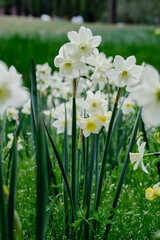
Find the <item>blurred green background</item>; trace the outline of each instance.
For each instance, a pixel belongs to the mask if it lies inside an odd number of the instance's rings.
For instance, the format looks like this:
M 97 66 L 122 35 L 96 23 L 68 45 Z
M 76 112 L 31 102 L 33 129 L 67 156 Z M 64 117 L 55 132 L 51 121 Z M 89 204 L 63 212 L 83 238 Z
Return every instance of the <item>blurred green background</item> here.
M 41 64 L 48 62 L 53 69 L 55 69 L 53 62 L 56 55 L 57 55 L 60 48 L 64 43 L 68 41 L 67 36 L 67 32 L 73 30 L 79 30 L 80 25 L 73 24 L 68 21 L 56 21 L 44 22 L 37 18 L 11 17 L 0 16 L 0 59 L 8 64 L 8 66 L 14 65 L 19 72 L 23 74 L 24 82 L 25 86 L 29 86 L 29 77 L 30 61 L 32 56 L 36 64 Z M 102 42 L 98 50 L 105 52 L 107 56 L 121 55 L 125 58 L 131 55 L 135 55 L 137 59 L 137 63 L 140 64 L 144 62 L 151 64 L 159 70 L 160 70 L 160 34 L 155 34 L 159 26 L 137 25 L 128 25 L 120 24 L 112 25 L 101 23 L 89 23 L 84 25 L 92 30 L 94 34 L 98 34 L 102 36 Z

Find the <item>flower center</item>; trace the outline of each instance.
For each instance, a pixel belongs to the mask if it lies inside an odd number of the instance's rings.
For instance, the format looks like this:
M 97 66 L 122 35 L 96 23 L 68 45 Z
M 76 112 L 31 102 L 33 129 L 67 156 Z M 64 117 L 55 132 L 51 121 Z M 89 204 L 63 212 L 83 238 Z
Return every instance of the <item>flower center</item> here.
M 131 103 L 126 103 L 126 107 L 129 108 L 131 107 Z
M 107 118 L 108 117 L 104 116 L 97 115 L 97 118 L 103 122 L 104 124 L 106 122 Z
M 87 45 L 83 43 L 80 45 L 80 50 L 85 51 L 87 47 Z
M 47 72 L 44 70 L 40 73 L 45 74 Z
M 93 102 L 92 105 L 92 107 L 96 108 L 97 107 L 97 103 L 95 102 Z
M 156 94 L 157 96 L 157 100 L 160 101 L 160 89 L 159 89 Z
M 65 63 L 65 67 L 68 68 L 72 67 L 71 66 L 71 63 Z
M 88 120 L 86 125 L 86 129 L 88 132 L 92 132 L 96 129 L 96 125 L 93 121 L 89 120 Z
M 122 74 L 123 77 L 125 77 L 129 74 L 128 73 L 127 71 L 123 71 Z
M 8 98 L 10 97 L 10 90 L 4 85 L 3 84 L 0 88 L 0 101 L 3 102 Z

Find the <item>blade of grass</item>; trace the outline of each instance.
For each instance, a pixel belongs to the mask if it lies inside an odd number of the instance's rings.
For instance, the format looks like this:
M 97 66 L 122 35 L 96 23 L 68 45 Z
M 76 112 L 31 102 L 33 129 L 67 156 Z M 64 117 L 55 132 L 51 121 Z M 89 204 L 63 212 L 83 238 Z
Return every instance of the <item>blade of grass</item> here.
M 66 104 L 65 106 L 65 121 L 64 134 L 64 138 L 62 146 L 63 162 L 64 169 L 67 177 L 68 177 L 68 161 L 69 157 L 68 150 L 68 139 L 67 122 L 67 115 Z M 65 224 L 65 233 L 68 240 L 69 238 L 69 223 L 68 206 L 68 196 L 67 191 L 64 180 L 63 181 L 63 192 L 64 196 L 63 198 L 64 204 L 64 208 Z
M 134 127 L 131 138 L 129 144 L 127 152 L 125 158 L 123 166 L 119 180 L 118 184 L 114 198 L 112 205 L 112 207 L 110 213 L 109 221 L 113 219 L 114 215 L 114 211 L 116 208 L 121 191 L 126 174 L 128 169 L 129 161 L 129 153 L 132 152 L 135 143 L 136 137 L 136 136 L 139 126 L 141 115 L 141 108 L 138 113 L 138 114 Z M 105 240 L 107 237 L 112 223 L 108 222 L 105 229 L 104 237 L 103 239 Z
M 150 151 L 149 144 L 148 140 L 147 135 L 144 124 L 142 117 L 141 119 L 141 124 L 143 135 L 144 140 L 146 143 L 146 148 L 149 152 L 149 149 Z
M 112 137 L 113 131 L 115 124 L 115 119 L 116 113 L 118 102 L 120 96 L 121 90 L 121 88 L 119 88 L 117 94 L 113 110 L 111 120 L 109 126 L 108 132 L 105 145 L 103 155 L 101 167 L 100 173 L 98 186 L 97 195 L 95 199 L 95 209 L 97 212 L 99 205 L 101 192 L 103 179 L 105 168 L 106 163 L 106 159 L 108 152 L 110 144 L 110 142 Z
M 11 176 L 9 192 L 8 209 L 8 223 L 9 239 L 12 240 L 14 239 L 14 216 L 15 206 L 16 194 L 16 190 L 17 172 L 17 137 L 15 133 L 12 149 L 12 154 L 13 158 L 12 163 Z
M 8 221 L 7 208 L 5 196 L 3 186 L 3 176 L 2 159 L 3 143 L 4 135 L 6 120 L 5 118 L 2 126 L 2 130 L 0 142 L 1 143 L 0 148 L 0 228 L 1 236 L 2 240 L 7 240 L 9 239 L 8 232 Z
M 47 205 L 49 204 L 48 187 L 48 181 L 49 181 L 47 161 L 47 155 L 45 137 L 45 131 L 41 116 L 38 117 L 37 134 L 37 156 L 36 154 L 37 160 L 37 211 L 36 230 L 36 239 L 38 240 L 42 240 L 45 238 L 45 234 L 48 222 L 48 218 Z
M 34 150 L 35 153 L 36 151 L 36 144 L 37 146 L 36 137 L 37 122 L 38 118 L 38 106 L 37 89 L 37 83 L 36 78 L 35 67 L 33 59 L 31 61 L 31 74 L 30 72 L 31 85 L 30 90 L 31 94 L 30 92 L 31 102 L 31 128 L 33 140 Z
M 85 219 L 87 220 L 84 225 L 84 239 L 89 239 L 89 226 L 88 221 L 90 213 L 91 201 L 92 188 L 93 182 L 94 166 L 95 161 L 96 157 L 95 156 L 97 151 L 96 150 L 97 146 L 96 145 L 96 134 L 92 134 L 92 140 L 90 156 L 89 173 L 87 184 L 87 191 L 86 204 L 87 210 Z
M 67 177 L 62 163 L 60 156 L 56 147 L 53 141 L 47 128 L 45 124 L 44 124 L 46 131 L 47 134 L 49 139 L 55 155 L 61 171 L 66 187 L 70 201 L 71 205 L 73 218 L 73 223 L 76 219 L 76 213 L 74 207 L 73 201 L 70 189 Z
M 72 194 L 73 202 L 75 210 L 76 212 L 77 210 L 77 191 L 76 172 L 76 90 L 77 80 L 75 77 L 73 80 L 73 90 L 72 107 L 72 165 L 71 178 Z

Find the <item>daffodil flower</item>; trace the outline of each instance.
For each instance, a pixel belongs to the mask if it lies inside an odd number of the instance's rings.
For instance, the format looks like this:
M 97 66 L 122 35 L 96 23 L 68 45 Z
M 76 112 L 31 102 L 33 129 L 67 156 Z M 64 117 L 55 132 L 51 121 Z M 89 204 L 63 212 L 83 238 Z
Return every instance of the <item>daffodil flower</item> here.
M 132 169 L 136 170 L 138 167 L 140 163 L 142 170 L 146 173 L 148 173 L 148 171 L 144 165 L 143 162 L 143 154 L 144 156 L 146 142 L 143 142 L 140 146 L 140 137 L 137 141 L 137 144 L 139 153 L 130 153 L 130 158 L 131 164 L 135 163 L 134 168 Z
M 160 182 L 156 184 L 153 186 L 153 188 L 150 187 L 146 189 L 146 191 L 145 195 L 148 200 L 153 200 L 159 196 L 160 196 L 160 186 L 159 188 L 160 183 Z

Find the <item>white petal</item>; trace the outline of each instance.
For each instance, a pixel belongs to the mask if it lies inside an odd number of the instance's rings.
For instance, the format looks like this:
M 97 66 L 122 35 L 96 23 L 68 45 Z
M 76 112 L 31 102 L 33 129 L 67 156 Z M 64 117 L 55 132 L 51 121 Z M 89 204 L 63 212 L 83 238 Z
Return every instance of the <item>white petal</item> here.
M 76 43 L 77 44 L 79 40 L 78 35 L 79 34 L 75 31 L 70 31 L 72 32 L 68 32 L 68 36 L 69 40 L 73 43 Z
M 155 89 L 160 86 L 159 76 L 158 72 L 155 68 L 148 66 L 144 69 L 142 76 L 142 81 L 146 86 L 147 84 L 148 88 L 152 89 L 156 88 Z
M 144 165 L 142 160 L 141 162 L 141 164 L 142 170 L 146 173 L 148 173 L 148 171 Z
M 93 38 L 89 41 L 91 41 L 91 46 L 94 48 L 99 46 L 101 42 L 102 39 L 101 36 L 96 36 L 92 37 Z
M 127 58 L 125 62 L 125 67 L 126 69 L 130 69 L 135 65 L 136 61 L 136 60 L 135 56 L 131 56 Z
M 125 61 L 124 58 L 118 55 L 117 55 L 114 60 L 114 67 L 119 70 L 122 70 L 124 66 Z
M 54 61 L 54 65 L 57 67 L 59 67 L 61 63 L 62 64 L 64 61 L 64 59 L 58 55 L 58 56 L 55 57 Z
M 145 122 L 150 124 L 152 126 L 160 126 L 160 102 L 158 101 L 156 102 L 154 102 L 145 106 L 142 111 L 142 117 Z

